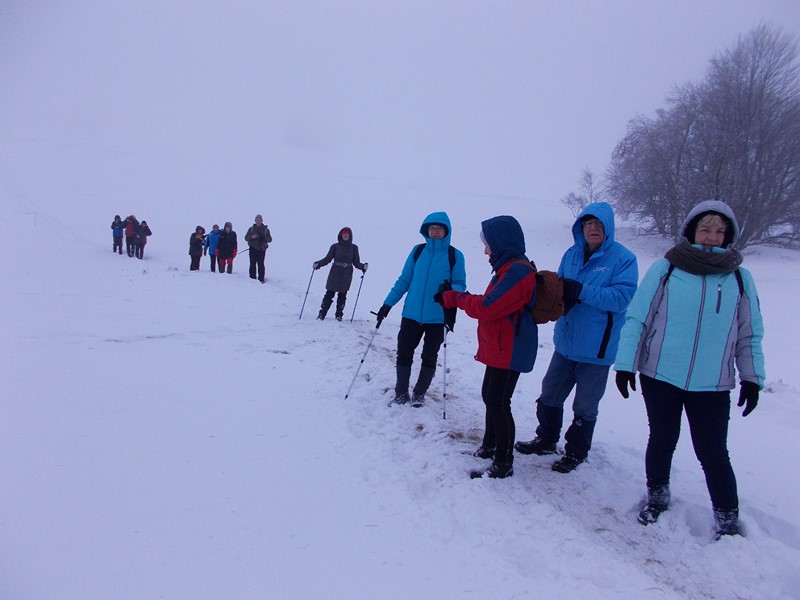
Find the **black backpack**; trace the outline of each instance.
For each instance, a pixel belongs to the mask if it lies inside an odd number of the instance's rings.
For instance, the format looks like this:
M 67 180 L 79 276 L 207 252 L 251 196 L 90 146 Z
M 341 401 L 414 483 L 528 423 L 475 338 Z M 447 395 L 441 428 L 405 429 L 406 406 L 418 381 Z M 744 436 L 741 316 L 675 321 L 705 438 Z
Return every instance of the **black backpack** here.
M 452 281 L 452 272 L 456 262 L 456 257 L 455 248 L 452 246 L 448 246 L 448 255 L 450 267 L 451 277 Z M 415 264 L 417 262 L 426 245 L 424 243 L 416 246 L 414 250 L 413 259 Z

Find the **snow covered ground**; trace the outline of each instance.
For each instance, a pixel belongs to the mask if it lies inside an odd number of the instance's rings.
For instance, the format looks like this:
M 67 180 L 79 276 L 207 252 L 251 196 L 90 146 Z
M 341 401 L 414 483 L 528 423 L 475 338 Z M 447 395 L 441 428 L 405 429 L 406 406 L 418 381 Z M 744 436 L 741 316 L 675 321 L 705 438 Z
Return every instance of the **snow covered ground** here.
M 466 253 L 469 290 L 482 291 L 490 276 L 478 235 L 480 221 L 495 214 L 515 214 L 524 225 L 530 257 L 552 269 L 570 241 L 571 214 L 559 203 L 539 204 L 506 197 L 467 199 L 449 191 L 416 189 L 394 182 L 297 176 L 292 198 L 253 202 L 115 205 L 87 184 L 78 205 L 38 195 L 36 201 L 5 187 L 7 259 L 2 310 L 4 402 L 0 430 L 0 531 L 0 597 L 7 599 L 100 598 L 532 598 L 800 598 L 800 518 L 797 513 L 800 477 L 793 463 L 800 417 L 794 302 L 800 289 L 799 253 L 763 247 L 747 253 L 745 265 L 755 274 L 766 324 L 767 387 L 757 410 L 745 420 L 734 410 L 729 440 L 740 491 L 745 536 L 712 542 L 712 517 L 702 475 L 685 431 L 673 465 L 673 506 L 656 525 L 644 528 L 634 519 L 644 493 L 643 454 L 648 430 L 640 394 L 624 401 L 610 382 L 603 404 L 589 461 L 567 476 L 550 471 L 551 457 L 517 456 L 513 479 L 470 480 L 466 473 L 483 462 L 468 455 L 479 443 L 484 416 L 479 391 L 483 368 L 473 360 L 476 326 L 462 313 L 448 342 L 446 420 L 441 368 L 425 408 L 388 407 L 399 313 L 396 307 L 379 330 L 348 400 L 344 396 L 375 328 L 373 316 L 414 243 L 421 220 L 431 210 L 447 210 L 453 222 L 453 243 Z M 268 253 L 266 286 L 248 279 L 246 255 L 237 259 L 233 275 L 189 271 L 188 238 L 195 226 L 232 221 L 241 240 L 255 212 L 263 213 L 275 240 Z M 312 268 L 344 225 L 351 226 L 363 260 L 370 262 L 354 322 L 315 321 L 327 271 L 315 274 L 302 321 L 298 317 Z M 552 326 L 542 326 L 536 370 L 522 377 L 513 401 L 519 439 L 530 439 L 535 423 L 534 402 L 552 351 Z M 112 254 L 110 223 L 115 213 L 146 218 L 153 231 L 143 261 Z M 636 238 L 631 224 L 620 226 L 618 237 L 638 254 L 641 274 L 670 244 L 655 238 Z M 376 210 L 368 198 L 401 198 Z M 346 312 L 350 317 L 359 280 L 356 276 Z M 330 202 L 312 202 L 323 190 Z

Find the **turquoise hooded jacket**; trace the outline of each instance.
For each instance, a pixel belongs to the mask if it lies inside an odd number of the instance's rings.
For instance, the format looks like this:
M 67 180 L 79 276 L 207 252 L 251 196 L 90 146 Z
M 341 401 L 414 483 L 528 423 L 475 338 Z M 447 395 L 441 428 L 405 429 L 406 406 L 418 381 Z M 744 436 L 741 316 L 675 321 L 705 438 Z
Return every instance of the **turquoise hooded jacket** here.
M 406 295 L 402 316 L 424 324 L 444 324 L 444 313 L 442 307 L 432 299 L 445 280 L 450 280 L 453 290 L 466 291 L 466 275 L 464 255 L 455 248 L 455 262 L 451 275 L 449 252 L 452 231 L 449 218 L 445 212 L 434 212 L 427 216 L 420 227 L 420 233 L 425 240 L 425 246 L 418 259 L 414 261 L 414 249 L 409 253 L 400 275 L 384 301 L 387 306 L 394 306 Z M 433 224 L 441 224 L 446 228 L 446 235 L 438 240 L 428 237 L 428 227 Z

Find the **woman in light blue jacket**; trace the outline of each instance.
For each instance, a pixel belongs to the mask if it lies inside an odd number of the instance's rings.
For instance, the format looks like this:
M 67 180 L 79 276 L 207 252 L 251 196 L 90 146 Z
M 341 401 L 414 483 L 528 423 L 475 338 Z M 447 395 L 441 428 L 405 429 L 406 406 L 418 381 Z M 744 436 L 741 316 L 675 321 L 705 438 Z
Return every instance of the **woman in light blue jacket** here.
M 628 386 L 635 390 L 635 370 L 639 372 L 650 428 L 646 457 L 648 500 L 638 519 L 643 524 L 654 523 L 670 503 L 669 480 L 672 457 L 679 437 L 682 410 L 686 411 L 695 452 L 703 468 L 714 511 L 717 536 L 739 534 L 737 488 L 727 449 L 727 433 L 730 409 L 730 390 L 736 387 L 735 363 L 741 387 L 738 406 L 746 405 L 743 416 L 748 415 L 756 406 L 765 377 L 762 347 L 763 327 L 757 292 L 751 274 L 741 267 L 742 254 L 733 247 L 739 230 L 733 211 L 722 201 L 704 201 L 689 212 L 681 227 L 682 239 L 648 270 L 628 309 L 615 365 L 617 386 L 624 397 L 628 398 Z

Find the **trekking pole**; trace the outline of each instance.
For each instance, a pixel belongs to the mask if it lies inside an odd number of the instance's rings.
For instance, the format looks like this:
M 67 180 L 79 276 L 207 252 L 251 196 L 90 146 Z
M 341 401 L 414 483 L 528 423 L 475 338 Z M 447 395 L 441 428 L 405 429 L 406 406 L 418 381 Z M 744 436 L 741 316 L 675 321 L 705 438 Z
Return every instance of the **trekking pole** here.
M 382 322 L 378 321 L 373 334 L 362 357 L 359 365 L 345 396 L 345 401 L 349 396 L 350 392 L 357 378 L 365 360 L 368 352 L 369 351 L 377 333 L 381 323 Z M 371 314 L 377 315 L 378 314 L 372 311 L 371 310 Z
M 363 272 L 361 278 L 356 299 L 353 308 L 353 310 L 350 321 L 352 324 L 354 317 L 355 313 L 363 282 L 366 272 Z
M 315 270 L 312 266 L 312 271 L 311 276 L 304 299 L 303 304 L 301 308 L 299 319 L 302 319 L 302 316 L 304 308 L 310 288 L 311 283 L 314 275 Z
M 449 330 L 447 326 L 445 326 L 444 341 L 443 364 L 443 376 L 444 380 L 443 387 L 443 419 L 446 420 L 447 387 L 447 359 L 446 361 L 447 353 L 447 334 Z

